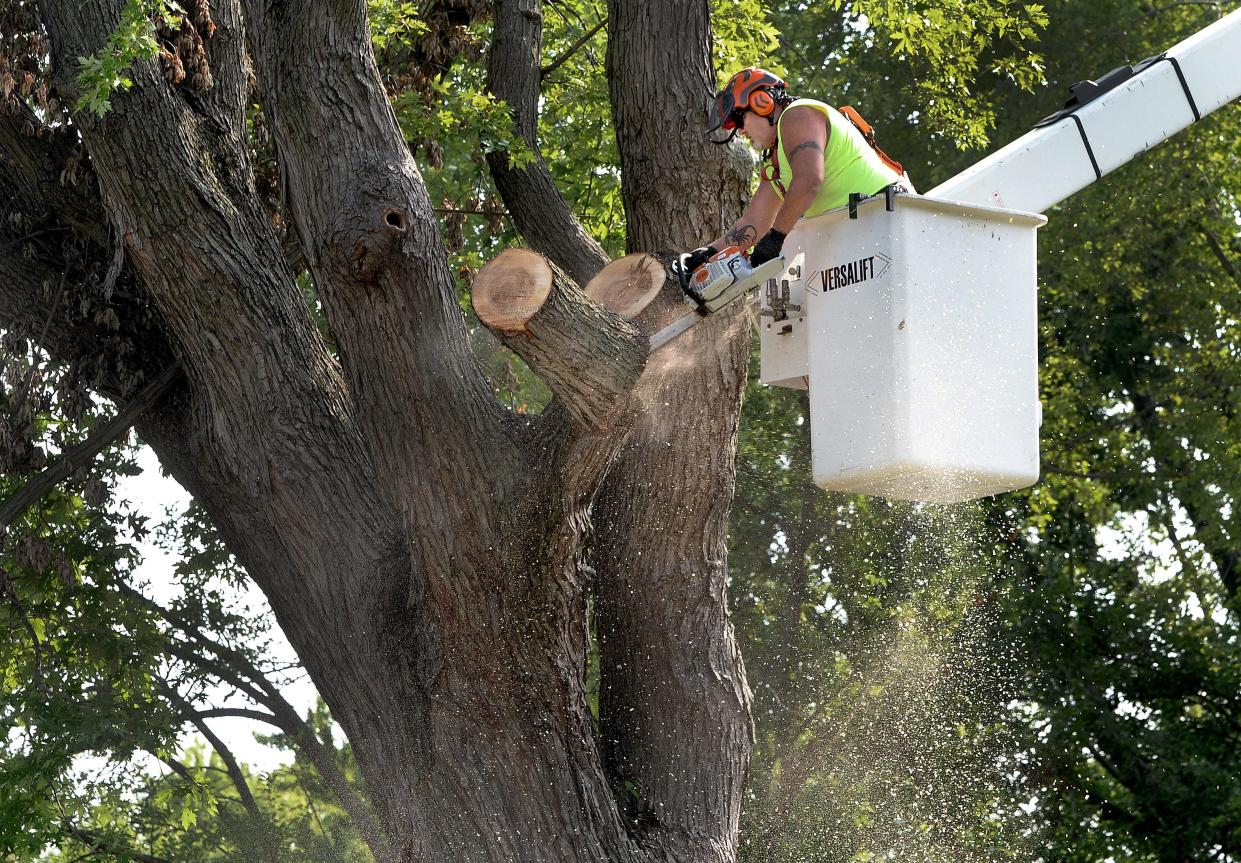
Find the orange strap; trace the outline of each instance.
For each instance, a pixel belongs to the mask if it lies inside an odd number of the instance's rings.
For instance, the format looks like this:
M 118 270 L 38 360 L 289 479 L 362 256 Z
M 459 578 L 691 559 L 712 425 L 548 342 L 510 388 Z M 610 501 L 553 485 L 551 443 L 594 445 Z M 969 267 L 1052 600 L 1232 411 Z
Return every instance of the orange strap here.
M 787 190 L 780 178 L 778 162 L 779 141 L 778 136 L 772 146 L 764 155 L 760 168 L 760 181 L 770 181 L 779 191 L 781 197 L 787 194 Z
M 851 106 L 843 106 L 838 109 L 861 133 L 867 142 L 885 164 L 899 175 L 903 175 L 905 171 L 902 165 L 883 151 L 875 142 L 874 128 Z

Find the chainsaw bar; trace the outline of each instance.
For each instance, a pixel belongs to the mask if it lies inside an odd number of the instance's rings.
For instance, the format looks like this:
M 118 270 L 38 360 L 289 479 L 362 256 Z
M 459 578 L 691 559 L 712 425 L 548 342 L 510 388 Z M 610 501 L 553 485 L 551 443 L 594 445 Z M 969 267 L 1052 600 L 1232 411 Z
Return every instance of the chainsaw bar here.
M 649 340 L 649 350 L 653 351 L 677 337 L 708 316 L 731 306 L 738 299 L 745 296 L 769 280 L 775 278 L 784 268 L 784 257 L 778 257 L 757 267 L 746 277 L 728 288 L 727 292 L 735 295 L 713 312 L 696 310 L 688 313 L 675 320 L 652 335 Z M 688 281 L 683 274 L 683 265 L 677 267 L 678 262 L 673 265 L 674 273 L 684 289 Z M 686 297 L 687 304 L 693 303 L 687 292 Z

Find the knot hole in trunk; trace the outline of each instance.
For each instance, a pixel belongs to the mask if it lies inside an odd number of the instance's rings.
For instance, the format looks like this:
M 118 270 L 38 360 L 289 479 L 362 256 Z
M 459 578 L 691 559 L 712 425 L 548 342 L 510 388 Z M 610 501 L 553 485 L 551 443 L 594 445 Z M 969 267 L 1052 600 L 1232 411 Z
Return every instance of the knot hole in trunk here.
M 406 232 L 407 228 L 407 217 L 404 211 L 394 208 L 388 208 L 384 214 L 384 222 L 392 233 L 397 234 L 402 234 Z

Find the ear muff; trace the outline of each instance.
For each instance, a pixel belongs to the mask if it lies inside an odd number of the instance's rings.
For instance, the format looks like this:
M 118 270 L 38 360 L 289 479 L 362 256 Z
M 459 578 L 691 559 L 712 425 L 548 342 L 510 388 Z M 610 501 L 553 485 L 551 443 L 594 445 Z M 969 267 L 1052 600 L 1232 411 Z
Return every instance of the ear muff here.
M 776 103 L 770 92 L 764 89 L 757 89 L 750 94 L 748 107 L 757 115 L 761 117 L 768 117 L 774 110 Z

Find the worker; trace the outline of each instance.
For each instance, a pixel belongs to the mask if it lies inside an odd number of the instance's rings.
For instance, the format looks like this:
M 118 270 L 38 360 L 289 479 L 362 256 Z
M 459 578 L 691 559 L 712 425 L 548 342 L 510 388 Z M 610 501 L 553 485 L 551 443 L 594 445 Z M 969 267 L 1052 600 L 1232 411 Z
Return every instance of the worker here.
M 785 237 L 801 217 L 812 217 L 847 204 L 851 193 L 873 194 L 894 183 L 913 191 L 902 168 L 875 147 L 862 131 L 870 128 L 849 108 L 850 116 L 820 101 L 790 97 L 785 81 L 761 68 L 751 67 L 734 74 L 717 96 L 706 134 L 716 143 L 728 144 L 739 131 L 762 156 L 760 179 L 756 192 L 740 218 L 722 236 L 688 254 L 685 268 L 691 272 L 731 245 L 743 251 L 750 249 L 749 264 L 753 269 L 780 256 Z M 727 138 L 719 139 L 720 132 L 730 132 Z

